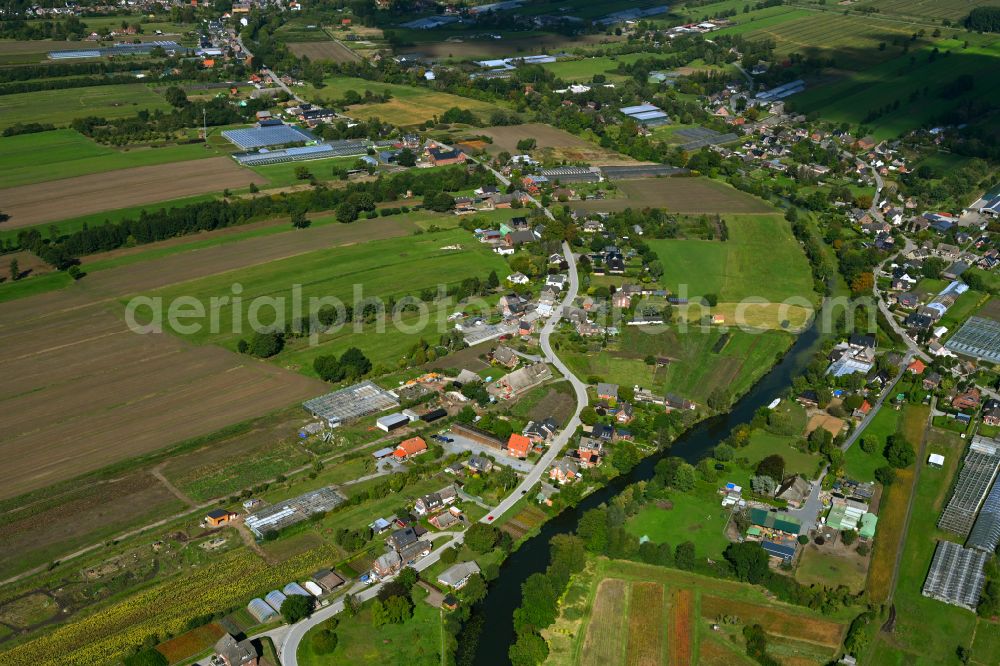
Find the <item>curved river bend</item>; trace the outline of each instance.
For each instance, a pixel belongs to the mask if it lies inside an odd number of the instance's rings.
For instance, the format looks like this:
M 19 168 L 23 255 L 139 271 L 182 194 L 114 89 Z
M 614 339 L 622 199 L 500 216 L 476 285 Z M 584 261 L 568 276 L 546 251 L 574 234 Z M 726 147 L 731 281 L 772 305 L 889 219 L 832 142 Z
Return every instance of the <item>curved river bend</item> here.
M 788 352 L 777 365 L 737 402 L 729 413 L 702 421 L 679 437 L 670 448 L 642 460 L 629 473 L 616 478 L 584 499 L 575 507 L 564 511 L 544 524 L 539 533 L 522 544 L 501 566 L 499 577 L 490 584 L 488 595 L 474 611 L 485 619 L 484 629 L 480 635 L 475 661 L 477 665 L 509 666 L 508 648 L 515 640 L 512 617 L 521 600 L 520 586 L 531 574 L 543 571 L 548 563 L 550 540 L 554 535 L 574 532 L 582 513 L 610 500 L 628 485 L 652 478 L 656 462 L 669 455 L 678 456 L 693 464 L 709 453 L 716 444 L 726 438 L 736 426 L 749 422 L 756 411 L 784 393 L 791 383 L 810 363 L 820 340 L 817 319 L 809 329 L 800 334 Z

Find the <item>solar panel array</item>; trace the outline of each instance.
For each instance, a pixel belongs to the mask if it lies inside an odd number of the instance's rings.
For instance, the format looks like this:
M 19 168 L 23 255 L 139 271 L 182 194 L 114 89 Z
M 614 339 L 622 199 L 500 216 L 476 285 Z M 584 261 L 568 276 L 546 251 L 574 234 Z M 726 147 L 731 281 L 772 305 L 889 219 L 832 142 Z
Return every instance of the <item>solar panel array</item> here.
M 962 327 L 944 346 L 948 349 L 957 353 L 993 362 L 1000 363 L 1000 322 L 980 317 L 970 317 Z
M 953 493 L 938 523 L 938 527 L 963 537 L 967 537 L 972 529 L 978 511 L 1000 468 L 1000 458 L 995 450 L 974 442 L 967 454 Z
M 932 598 L 974 611 L 979 602 L 980 595 L 985 583 L 984 565 L 990 556 L 989 554 L 966 548 L 949 541 L 939 541 L 935 553 L 930 570 L 924 584 L 922 592 L 923 596 Z
M 987 553 L 993 553 L 1000 544 L 1000 481 L 996 481 L 984 502 L 966 544 L 967 547 L 983 551 Z
M 243 150 L 249 150 L 268 146 L 283 145 L 311 141 L 315 141 L 315 137 L 311 133 L 291 125 L 277 125 L 271 126 L 235 129 L 222 131 L 222 136 Z

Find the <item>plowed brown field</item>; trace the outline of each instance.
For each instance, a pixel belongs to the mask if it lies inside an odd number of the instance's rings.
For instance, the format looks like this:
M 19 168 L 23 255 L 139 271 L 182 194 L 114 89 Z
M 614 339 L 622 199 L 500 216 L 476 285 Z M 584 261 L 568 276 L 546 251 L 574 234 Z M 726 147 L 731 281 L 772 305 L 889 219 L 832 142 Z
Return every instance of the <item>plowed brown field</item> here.
M 12 217 L 5 223 L 5 228 L 15 228 L 111 210 L 233 188 L 247 187 L 251 182 L 259 185 L 267 183 L 266 178 L 239 166 L 227 156 L 200 160 L 126 169 L 10 188 L 3 190 L 3 211 Z

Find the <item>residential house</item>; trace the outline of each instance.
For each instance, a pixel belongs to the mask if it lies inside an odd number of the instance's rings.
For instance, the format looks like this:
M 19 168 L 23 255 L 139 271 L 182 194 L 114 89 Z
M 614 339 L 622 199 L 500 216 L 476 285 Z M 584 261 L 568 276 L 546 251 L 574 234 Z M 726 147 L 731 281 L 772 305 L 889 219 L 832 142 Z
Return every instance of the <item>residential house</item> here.
M 903 309 L 914 309 L 919 305 L 920 301 L 919 297 L 913 293 L 900 293 L 895 296 L 896 303 Z
M 441 507 L 446 506 L 454 502 L 457 498 L 457 493 L 452 485 L 447 487 L 437 492 L 428 494 L 421 497 L 416 501 L 414 508 L 417 515 L 426 515 Z
M 398 551 L 418 541 L 419 537 L 414 527 L 408 526 L 393 531 L 388 538 L 387 542 L 391 548 Z
M 981 394 L 978 388 L 974 387 L 964 392 L 956 395 L 951 402 L 952 407 L 960 411 L 969 410 L 974 410 L 980 406 Z
M 472 575 L 480 574 L 480 567 L 473 561 L 457 563 L 450 567 L 440 574 L 437 580 L 442 585 L 457 590 L 465 586 Z
M 918 358 L 916 358 L 908 365 L 906 369 L 910 374 L 915 375 L 919 375 L 923 373 L 926 368 L 926 364 Z
M 215 652 L 226 666 L 258 666 L 259 654 L 251 639 L 245 639 L 238 641 L 230 634 L 226 632 L 216 643 L 214 647 Z
M 555 274 L 547 276 L 545 286 L 560 291 L 564 290 L 567 286 L 569 281 L 567 275 L 563 274 Z
M 556 434 L 558 430 L 558 423 L 551 417 L 541 421 L 529 421 L 522 431 L 522 435 L 528 438 L 534 444 L 540 444 L 550 441 Z
M 549 476 L 550 480 L 563 484 L 577 480 L 579 476 L 579 466 L 573 461 L 566 459 L 562 459 L 555 462 L 549 472 Z
M 587 468 L 599 465 L 603 456 L 603 442 L 588 436 L 581 436 L 576 452 L 576 456 L 583 467 Z
M 523 314 L 526 310 L 527 300 L 516 294 L 511 293 L 501 297 L 498 302 L 498 310 L 506 317 Z
M 615 430 L 614 426 L 603 424 L 595 424 L 592 429 L 590 437 L 605 442 L 611 442 L 614 438 Z
M 861 404 L 858 408 L 854 410 L 852 416 L 857 419 L 862 419 L 867 416 L 870 412 L 872 408 L 871 404 L 866 398 Z
M 532 442 L 528 437 L 516 433 L 512 433 L 507 443 L 506 452 L 510 455 L 517 458 L 523 459 L 527 458 L 528 454 L 532 448 Z
M 459 522 L 460 522 L 460 511 L 456 508 L 454 508 L 450 511 L 444 511 L 428 519 L 429 523 L 440 530 L 444 530 L 449 528 Z
M 611 303 L 613 307 L 621 309 L 628 309 L 631 304 L 631 298 L 624 290 L 620 290 L 611 296 Z
M 785 500 L 793 507 L 798 507 L 808 499 L 812 490 L 812 485 L 801 477 L 795 476 L 787 479 L 778 488 L 775 496 L 779 499 Z
M 983 423 L 992 426 L 1000 426 L 1000 400 L 991 398 L 986 401 L 983 406 L 982 417 Z
M 493 350 L 492 355 L 493 361 L 510 369 L 514 368 L 520 363 L 520 358 L 513 350 L 506 346 L 500 345 Z
M 522 285 L 528 284 L 530 280 L 526 275 L 520 272 L 515 272 L 507 277 L 507 281 L 513 284 Z
M 487 473 L 491 471 L 493 467 L 493 462 L 484 456 L 472 456 L 466 463 L 467 468 L 472 472 L 477 473 Z
M 379 557 L 372 563 L 372 571 L 379 577 L 384 577 L 392 575 L 398 572 L 402 567 L 403 562 L 401 556 L 394 550 L 390 550 Z
M 692 411 L 696 409 L 696 404 L 676 394 L 668 393 L 664 395 L 664 405 L 667 412 L 678 410 Z
M 596 391 L 599 399 L 611 401 L 617 401 L 618 395 L 618 385 L 609 383 L 601 382 L 597 384 Z
M 538 241 L 541 238 L 533 230 L 527 229 L 516 229 L 509 232 L 505 235 L 505 239 L 508 245 L 512 247 L 518 247 L 524 244 L 531 243 Z
M 533 325 L 532 321 L 525 319 L 521 319 L 518 323 L 518 335 L 523 336 L 528 336 L 532 334 L 533 330 Z
M 937 389 L 941 381 L 941 377 L 939 373 L 933 371 L 926 374 L 922 381 L 922 385 L 925 390 L 933 390 Z
M 634 419 L 634 409 L 632 404 L 627 401 L 622 401 L 619 405 L 615 417 L 616 422 L 620 424 L 628 424 Z

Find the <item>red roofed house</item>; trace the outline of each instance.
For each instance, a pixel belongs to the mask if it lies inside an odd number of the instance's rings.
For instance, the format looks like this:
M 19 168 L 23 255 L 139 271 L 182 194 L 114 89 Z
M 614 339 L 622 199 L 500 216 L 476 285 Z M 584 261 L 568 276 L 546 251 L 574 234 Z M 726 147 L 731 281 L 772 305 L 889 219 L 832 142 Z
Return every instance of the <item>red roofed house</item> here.
M 907 371 L 914 375 L 919 375 L 923 373 L 927 366 L 919 359 L 914 359 L 907 367 Z
M 872 407 L 871 403 L 867 399 L 854 411 L 853 416 L 856 418 L 862 418 L 866 416 L 871 411 Z
M 981 395 L 978 389 L 973 388 L 965 392 L 957 395 L 952 399 L 952 407 L 959 410 L 963 410 L 974 409 L 978 407 L 980 403 Z
M 427 446 L 425 441 L 420 437 L 414 437 L 401 442 L 393 453 L 394 457 L 399 460 L 403 460 L 409 457 L 421 454 L 427 451 Z
M 507 450 L 508 454 L 521 459 L 525 459 L 532 447 L 531 440 L 520 434 L 512 433 L 507 444 Z

